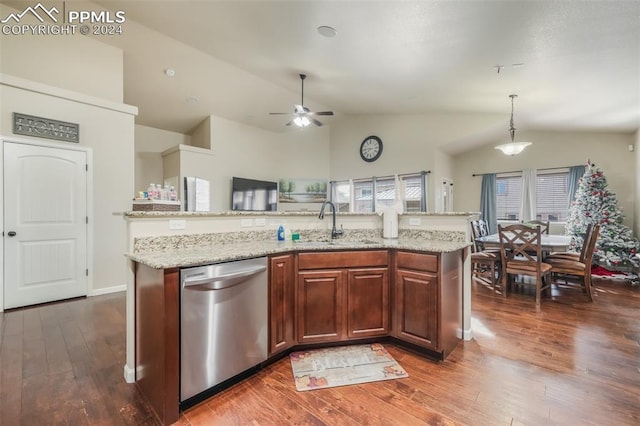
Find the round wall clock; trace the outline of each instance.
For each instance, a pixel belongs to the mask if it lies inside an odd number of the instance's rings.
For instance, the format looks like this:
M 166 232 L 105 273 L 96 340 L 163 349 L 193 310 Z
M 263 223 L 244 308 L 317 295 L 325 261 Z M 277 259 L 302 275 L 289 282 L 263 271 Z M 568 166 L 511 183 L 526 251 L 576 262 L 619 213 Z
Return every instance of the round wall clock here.
M 367 162 L 372 162 L 377 160 L 381 155 L 383 150 L 383 146 L 382 142 L 380 138 L 376 136 L 369 136 L 362 141 L 360 148 L 360 154 L 362 159 Z

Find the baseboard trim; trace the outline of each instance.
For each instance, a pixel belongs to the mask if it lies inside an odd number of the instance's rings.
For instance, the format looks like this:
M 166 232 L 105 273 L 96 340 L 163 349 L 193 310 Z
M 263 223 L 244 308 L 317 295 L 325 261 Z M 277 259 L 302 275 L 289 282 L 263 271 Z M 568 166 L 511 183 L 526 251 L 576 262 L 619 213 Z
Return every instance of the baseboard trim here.
M 92 291 L 88 294 L 88 297 L 91 297 L 120 292 L 126 291 L 126 283 L 125 285 L 121 285 L 104 288 L 97 289 Z
M 473 336 L 472 333 L 472 329 L 466 329 L 462 330 L 462 336 L 461 336 L 463 340 L 468 341 L 472 340 Z
M 134 383 L 135 381 L 135 369 L 131 368 L 127 365 L 125 363 L 124 368 L 124 378 L 127 383 Z

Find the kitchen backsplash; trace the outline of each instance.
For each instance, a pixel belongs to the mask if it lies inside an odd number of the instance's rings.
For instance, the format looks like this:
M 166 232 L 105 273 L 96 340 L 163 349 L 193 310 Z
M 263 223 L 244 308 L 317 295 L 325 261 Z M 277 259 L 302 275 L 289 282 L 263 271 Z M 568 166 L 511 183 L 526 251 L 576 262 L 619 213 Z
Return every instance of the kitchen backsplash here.
M 162 252 L 193 248 L 219 245 L 242 242 L 276 240 L 274 231 L 263 231 L 230 232 L 216 233 L 184 234 L 161 236 L 139 237 L 134 239 L 133 253 L 145 253 Z M 466 238 L 465 232 L 440 230 L 422 230 L 400 229 L 399 238 L 422 240 L 436 240 L 456 242 L 464 242 Z M 341 239 L 348 241 L 357 241 L 382 237 L 382 229 L 349 229 Z M 292 229 L 293 232 L 299 232 L 301 241 L 329 241 L 331 237 L 331 230 L 300 230 Z

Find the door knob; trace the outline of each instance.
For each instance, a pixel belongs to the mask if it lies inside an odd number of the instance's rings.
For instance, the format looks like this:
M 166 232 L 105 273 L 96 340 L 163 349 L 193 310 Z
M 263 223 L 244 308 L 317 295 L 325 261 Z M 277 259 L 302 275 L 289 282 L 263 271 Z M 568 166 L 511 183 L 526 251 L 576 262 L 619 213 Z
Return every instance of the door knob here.
M 8 234 L 8 236 L 12 237 L 16 236 L 16 232 L 14 231 L 9 231 Z

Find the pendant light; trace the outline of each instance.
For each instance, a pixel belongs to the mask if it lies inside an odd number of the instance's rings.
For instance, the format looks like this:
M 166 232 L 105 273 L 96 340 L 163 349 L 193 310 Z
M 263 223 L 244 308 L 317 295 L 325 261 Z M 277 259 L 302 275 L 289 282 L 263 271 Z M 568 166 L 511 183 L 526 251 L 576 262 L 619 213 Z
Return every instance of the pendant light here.
M 496 146 L 495 149 L 499 149 L 506 155 L 514 156 L 520 153 L 528 146 L 532 144 L 531 142 L 514 142 L 516 128 L 514 126 L 514 121 L 513 117 L 514 111 L 514 99 L 519 95 L 515 94 L 508 95 L 511 99 L 511 113 L 509 133 L 511 138 L 511 142 L 509 143 Z

